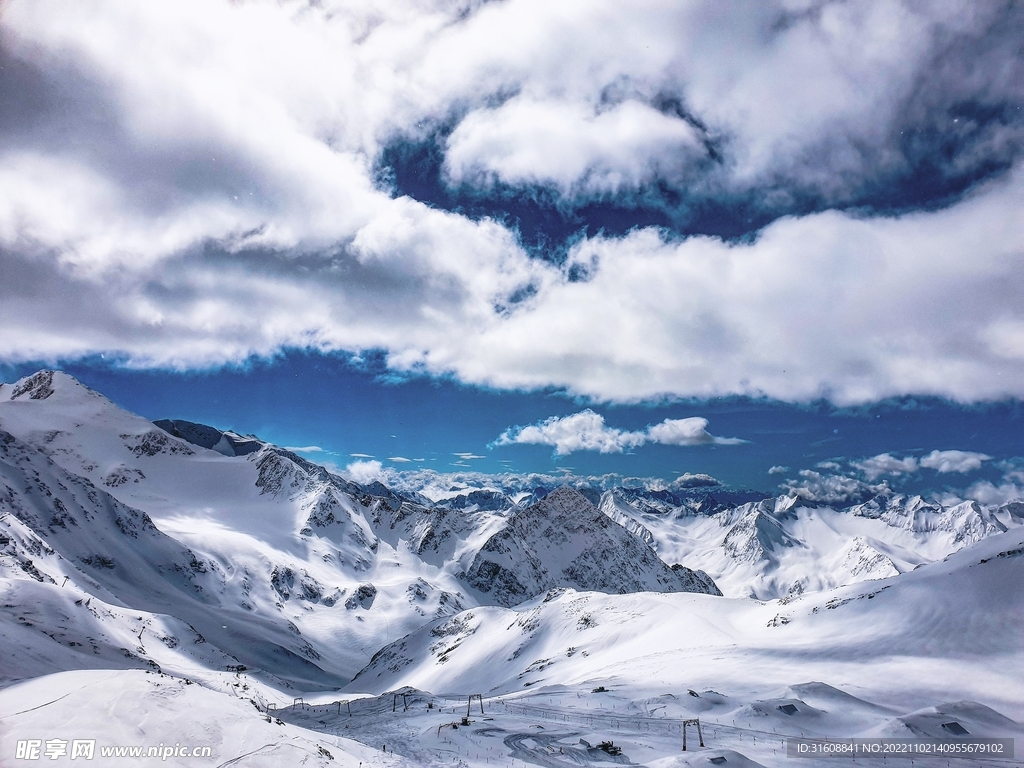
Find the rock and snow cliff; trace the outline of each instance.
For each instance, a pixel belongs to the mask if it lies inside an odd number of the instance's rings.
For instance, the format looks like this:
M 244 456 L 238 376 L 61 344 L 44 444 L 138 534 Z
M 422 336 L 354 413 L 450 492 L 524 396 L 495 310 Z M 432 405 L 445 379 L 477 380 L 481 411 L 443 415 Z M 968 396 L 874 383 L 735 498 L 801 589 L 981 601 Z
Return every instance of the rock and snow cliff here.
M 488 538 L 470 564 L 466 576 L 467 582 L 477 591 L 499 605 L 510 606 L 542 593 L 553 587 L 568 587 L 617 594 L 643 591 L 662 592 L 687 591 L 721 595 L 711 578 L 702 572 L 681 568 L 672 570 L 639 538 L 605 515 L 574 489 L 562 486 L 531 506 L 512 515 L 501 529 Z

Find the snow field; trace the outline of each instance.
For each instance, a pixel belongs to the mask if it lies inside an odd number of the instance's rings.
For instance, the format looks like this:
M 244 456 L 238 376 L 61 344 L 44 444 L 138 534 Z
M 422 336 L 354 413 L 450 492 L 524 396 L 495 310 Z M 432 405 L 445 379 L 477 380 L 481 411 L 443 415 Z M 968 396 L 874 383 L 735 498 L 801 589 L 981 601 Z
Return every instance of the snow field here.
M 240 766 L 246 768 L 279 768 L 293 765 L 356 768 L 360 765 L 413 766 L 417 764 L 390 754 L 386 755 L 354 741 L 289 725 L 260 713 L 250 700 L 217 692 L 179 678 L 135 670 L 64 672 L 18 683 L 0 691 L 0 751 L 4 765 L 21 762 L 13 760 L 18 739 L 96 740 L 94 765 L 127 764 L 181 766 Z M 105 746 L 169 746 L 177 744 L 212 748 L 213 758 L 187 757 L 102 759 L 99 750 Z M 46 765 L 90 765 L 67 755 L 52 759 L 43 758 Z

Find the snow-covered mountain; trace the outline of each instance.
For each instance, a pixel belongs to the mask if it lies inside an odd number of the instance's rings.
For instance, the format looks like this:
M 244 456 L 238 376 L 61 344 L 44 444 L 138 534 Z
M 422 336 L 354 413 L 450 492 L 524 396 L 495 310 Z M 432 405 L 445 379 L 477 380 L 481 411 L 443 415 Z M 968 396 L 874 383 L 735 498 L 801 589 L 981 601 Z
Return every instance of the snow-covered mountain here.
M 634 765 L 781 765 L 784 735 L 945 735 L 951 722 L 974 735 L 1024 736 L 1024 612 L 1019 585 L 1024 577 L 1024 505 L 942 504 L 892 495 L 842 509 L 812 508 L 792 497 L 755 499 L 643 490 L 454 488 L 440 500 L 374 483 L 362 486 L 253 436 L 181 421 L 148 422 L 58 372 L 45 371 L 0 388 L 0 760 L 13 756 L 16 740 L 41 736 L 215 744 L 219 762 L 235 765 L 492 765 L 516 760 L 544 765 L 592 764 L 616 757 L 595 746 L 612 735 Z M 468 693 L 484 693 L 492 724 L 442 732 Z M 709 749 L 677 759 L 682 717 L 702 717 Z
M 1024 576 L 1024 526 L 968 547 L 942 561 L 884 579 L 850 585 L 837 590 L 766 601 L 715 598 L 704 594 L 646 592 L 620 596 L 557 589 L 512 609 L 498 607 L 472 608 L 423 628 L 382 649 L 352 684 L 386 690 L 405 685 L 427 690 L 512 691 L 545 684 L 549 689 L 608 679 L 625 688 L 637 681 L 692 690 L 719 689 L 760 676 L 775 686 L 788 679 L 839 679 L 856 683 L 858 675 L 829 666 L 870 662 L 895 674 L 894 681 L 907 675 L 897 671 L 902 659 L 924 655 L 934 661 L 921 661 L 922 670 L 948 662 L 979 675 L 987 657 L 1013 666 L 1024 660 L 1024 592 L 1018 588 Z M 926 683 L 939 691 L 954 680 L 929 679 Z M 1014 683 L 1020 709 L 1024 711 L 1024 686 Z M 975 679 L 975 694 L 992 684 Z
M 1024 524 L 1024 505 L 1019 502 L 988 507 L 969 501 L 946 506 L 917 497 L 886 495 L 847 508 L 810 507 L 794 496 L 780 496 L 706 514 L 696 513 L 691 506 L 654 508 L 637 501 L 637 494 L 623 494 L 616 488 L 603 494 L 599 507 L 606 514 L 641 537 L 666 561 L 680 561 L 709 573 L 726 595 L 770 599 L 896 575 L 941 559 L 965 546 Z
M 39 551 L 53 550 L 63 563 L 50 577 L 112 605 L 175 616 L 239 664 L 256 668 L 305 688 L 336 684 L 350 677 L 378 649 L 380 637 L 397 637 L 430 619 L 462 608 L 466 599 L 455 578 L 379 541 L 363 512 L 375 502 L 362 489 L 286 451 L 261 443 L 257 450 L 232 456 L 187 442 L 116 406 L 62 373 L 43 372 L 16 384 L 0 386 L 0 428 L 3 432 L 3 520 L 38 539 Z M 17 665 L 0 665 L 0 674 L 8 678 L 23 674 Z M 13 558 L 33 559 L 20 548 Z M 38 556 L 32 565 L 45 574 Z
M 469 565 L 465 580 L 478 592 L 488 596 L 499 605 L 511 606 L 544 592 L 553 587 L 570 587 L 581 590 L 623 594 L 642 591 L 663 592 L 700 592 L 717 595 L 721 593 L 707 574 L 680 566 L 671 569 L 638 537 L 602 513 L 578 492 L 568 487 L 560 487 L 531 506 L 512 515 L 501 528 L 488 538 Z
M 692 488 L 616 487 L 603 491 L 583 484 L 574 488 L 611 519 L 643 541 L 666 563 L 682 563 L 705 572 L 726 595 L 769 599 L 802 592 L 824 590 L 864 580 L 882 578 L 939 560 L 968 544 L 1024 524 L 1024 502 L 987 506 L 971 500 L 947 503 L 889 492 L 864 502 L 842 506 L 814 505 L 792 494 L 771 498 L 753 491 L 733 491 L 711 484 Z M 431 501 L 420 496 L 420 504 L 490 519 L 512 516 L 549 494 L 549 487 L 523 485 L 523 478 L 513 478 L 507 486 L 497 477 L 497 485 L 476 487 L 461 481 L 445 492 L 430 484 Z M 415 483 L 402 488 L 406 496 L 417 495 Z
M 287 451 L 250 437 L 182 421 L 151 422 L 124 411 L 63 373 L 44 371 L 11 385 L 0 385 L 0 477 L 4 482 L 0 513 L 9 529 L 10 564 L 19 573 L 61 582 L 105 603 L 178 618 L 219 650 L 232 666 L 241 664 L 304 687 L 338 684 L 352 677 L 382 644 L 437 618 L 482 603 L 512 604 L 540 593 L 555 583 L 602 591 L 714 589 L 710 581 L 670 568 L 639 540 L 570 491 L 583 506 L 555 507 L 557 494 L 531 509 L 457 510 L 429 507 L 378 484 L 359 486 Z M 520 573 L 516 590 L 484 588 L 485 559 L 481 554 L 531 521 L 524 545 L 544 554 L 504 568 L 506 574 Z M 32 551 L 52 551 L 62 565 L 52 565 Z M 533 525 L 555 509 L 538 537 Z M 17 665 L 0 668 L 7 678 L 20 675 Z M 141 663 L 162 664 L 148 655 L 138 654 Z M 579 536 L 585 528 L 595 529 L 589 539 Z

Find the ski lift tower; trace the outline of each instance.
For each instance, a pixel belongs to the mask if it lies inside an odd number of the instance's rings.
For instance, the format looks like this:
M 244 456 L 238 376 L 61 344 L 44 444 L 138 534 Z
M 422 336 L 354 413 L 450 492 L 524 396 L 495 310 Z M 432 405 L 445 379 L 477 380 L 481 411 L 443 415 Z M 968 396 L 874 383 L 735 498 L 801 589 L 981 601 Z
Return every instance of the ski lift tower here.
M 705 746 L 703 741 L 701 727 L 699 719 L 686 719 L 682 721 L 682 751 L 687 751 L 687 725 L 696 726 L 700 748 Z

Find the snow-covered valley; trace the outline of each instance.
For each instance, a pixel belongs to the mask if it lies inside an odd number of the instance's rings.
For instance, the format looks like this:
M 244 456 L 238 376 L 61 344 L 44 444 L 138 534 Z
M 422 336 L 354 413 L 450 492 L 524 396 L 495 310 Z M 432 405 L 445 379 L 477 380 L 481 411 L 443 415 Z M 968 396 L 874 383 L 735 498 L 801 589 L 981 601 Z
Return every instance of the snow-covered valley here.
M 555 489 L 518 498 L 500 488 L 460 488 L 441 498 L 349 480 L 259 439 L 181 422 L 155 424 L 121 409 L 62 373 L 42 372 L 14 384 L 0 385 L 0 685 L 0 752 L 5 765 L 25 739 L 94 739 L 102 745 L 175 743 L 212 746 L 211 758 L 171 756 L 163 762 L 178 765 L 583 765 L 612 762 L 655 765 L 784 765 L 786 736 L 948 736 L 951 721 L 972 735 L 1019 738 L 1024 731 L 1024 504 L 946 503 L 889 495 L 840 509 L 808 506 L 793 495 L 729 505 L 628 489 Z M 707 748 L 680 752 L 681 720 L 700 717 Z M 469 726 L 460 726 L 470 694 L 481 694 L 483 715 L 474 701 Z M 623 749 L 618 756 L 596 746 L 607 740 Z

